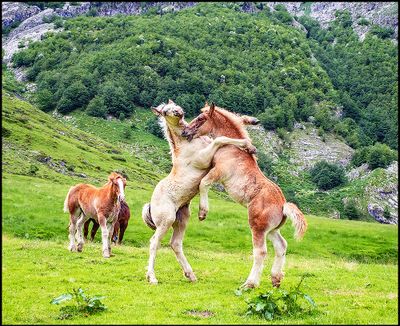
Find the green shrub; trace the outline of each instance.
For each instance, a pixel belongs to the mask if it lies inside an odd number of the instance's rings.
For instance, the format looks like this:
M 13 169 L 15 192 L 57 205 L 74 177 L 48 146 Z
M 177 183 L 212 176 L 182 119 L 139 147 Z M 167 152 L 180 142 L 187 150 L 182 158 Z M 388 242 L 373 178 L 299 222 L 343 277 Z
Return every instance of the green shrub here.
M 349 200 L 344 207 L 344 217 L 347 218 L 351 220 L 357 220 L 361 219 L 362 215 L 359 211 L 356 206 L 356 202 L 353 200 Z
M 132 131 L 131 127 L 127 126 L 123 129 L 122 135 L 124 139 L 130 139 L 132 135 Z
M 374 146 L 370 147 L 367 159 L 367 162 L 370 168 L 373 169 L 380 167 L 384 168 L 386 167 L 395 160 L 397 159 L 397 157 L 396 152 L 392 150 L 385 144 L 376 143 Z
M 35 99 L 36 103 L 40 109 L 46 112 L 48 112 L 52 110 L 56 107 L 56 102 L 53 95 L 50 90 L 46 89 L 47 88 L 42 88 L 42 89 L 36 92 L 36 94 Z
M 383 217 L 388 220 L 392 219 L 391 218 L 391 214 L 389 209 L 387 205 L 386 205 L 383 212 Z
M 385 39 L 390 38 L 394 35 L 394 31 L 392 28 L 382 27 L 377 25 L 373 25 L 370 30 L 370 33 L 382 39 Z
M 346 183 L 347 181 L 344 170 L 341 166 L 323 161 L 321 161 L 316 163 L 310 171 L 312 181 L 317 185 L 319 189 L 324 190 L 328 190 L 338 186 Z
M 377 143 L 372 146 L 363 147 L 355 151 L 351 161 L 354 166 L 359 166 L 364 163 L 368 163 L 370 169 L 372 170 L 379 167 L 384 168 L 388 166 L 397 159 L 397 152 L 391 149 L 385 144 Z
M 368 26 L 370 24 L 369 20 L 366 19 L 366 18 L 362 18 L 358 21 L 358 25 L 364 26 Z
M 86 113 L 89 115 L 99 117 L 105 118 L 107 113 L 107 108 L 105 105 L 103 97 L 99 96 L 96 96 L 90 101 L 86 109 Z
M 271 290 L 265 293 L 263 293 L 252 299 L 247 301 L 248 306 L 246 315 L 251 316 L 258 316 L 270 321 L 273 320 L 280 319 L 301 314 L 308 314 L 313 312 L 316 307 L 314 300 L 307 294 L 301 291 L 300 288 L 302 282 L 305 276 L 303 276 L 296 287 L 288 291 L 284 290 L 280 288 Z M 242 291 L 238 290 L 235 293 L 240 296 Z
M 258 150 L 257 157 L 257 161 L 258 165 L 263 173 L 268 176 L 272 175 L 273 171 L 273 161 L 271 157 L 267 154 L 263 152 L 259 151 Z
M 73 300 L 73 304 L 61 307 L 60 312 L 58 319 L 70 319 L 74 317 L 83 316 L 87 317 L 87 316 L 102 312 L 108 308 L 100 300 L 106 297 L 102 296 L 96 296 L 98 295 L 92 297 L 84 293 L 84 291 L 80 288 L 77 289 L 73 289 L 72 293 L 65 293 L 51 300 L 51 304 L 59 305 L 61 303 L 68 301 Z
M 31 163 L 29 170 L 29 174 L 33 175 L 37 174 L 36 173 L 39 169 L 36 165 L 32 164 Z

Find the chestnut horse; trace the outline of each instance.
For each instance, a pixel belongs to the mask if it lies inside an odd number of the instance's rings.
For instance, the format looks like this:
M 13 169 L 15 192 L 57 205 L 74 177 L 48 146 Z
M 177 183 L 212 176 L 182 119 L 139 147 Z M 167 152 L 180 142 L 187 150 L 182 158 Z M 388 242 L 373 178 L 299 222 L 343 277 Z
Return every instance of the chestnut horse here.
M 283 270 L 287 245 L 286 241 L 281 235 L 279 229 L 285 222 L 286 216 L 290 218 L 295 228 L 295 236 L 298 240 L 303 236 L 307 228 L 307 223 L 302 213 L 295 204 L 287 203 L 280 187 L 263 175 L 257 164 L 255 156 L 240 150 L 232 146 L 225 146 L 217 151 L 213 159 L 212 170 L 200 181 L 200 198 L 199 219 L 204 219 L 208 211 L 208 189 L 216 180 L 222 183 L 230 196 L 239 203 L 248 208 L 248 218 L 252 234 L 253 250 L 253 267 L 246 281 L 241 287 L 257 287 L 260 283 L 264 260 L 266 256 L 266 236 L 271 240 L 275 251 L 275 256 L 271 273 L 272 285 L 278 288 L 284 275 Z M 211 134 L 217 137 L 224 136 L 232 138 L 250 139 L 244 127 L 242 119 L 235 114 L 214 105 L 209 106 L 206 104 L 201 114 L 186 127 L 182 135 L 190 140 L 203 135 Z
M 113 233 L 111 239 L 115 243 L 121 244 L 123 237 L 129 222 L 130 216 L 130 211 L 129 207 L 125 201 L 121 201 L 121 205 L 120 210 L 118 216 L 117 222 L 115 223 Z M 101 226 L 93 219 L 88 219 L 84 224 L 84 239 L 87 240 L 88 231 L 90 222 L 94 222 L 92 227 L 90 240 L 93 241 L 98 229 Z
M 151 198 L 151 202 L 144 205 L 142 212 L 142 217 L 145 223 L 155 231 L 150 241 L 150 251 L 148 269 L 146 276 L 148 281 L 153 284 L 157 284 L 154 268 L 156 253 L 162 239 L 172 225 L 173 230 L 170 245 L 175 253 L 176 257 L 182 268 L 185 276 L 192 282 L 196 281 L 196 277 L 183 252 L 182 245 L 187 222 L 190 216 L 189 205 L 191 200 L 197 194 L 201 179 L 207 174 L 215 152 L 221 147 L 228 144 L 255 152 L 255 148 L 248 139 L 232 139 L 225 137 L 218 137 L 212 141 L 209 137 L 200 137 L 191 142 L 180 135 L 187 124 L 184 118 L 184 113 L 181 107 L 169 100 L 168 104 L 161 104 L 156 108 L 152 108 L 153 112 L 160 117 L 160 122 L 164 129 L 164 133 L 170 145 L 173 166 L 170 174 L 157 184 Z
M 83 224 L 89 219 L 92 218 L 99 223 L 102 231 L 102 250 L 104 258 L 109 258 L 111 254 L 111 247 L 110 242 L 111 232 L 117 220 L 120 207 L 120 202 L 125 199 L 124 190 L 126 183 L 126 179 L 113 171 L 108 178 L 108 182 L 103 187 L 99 188 L 86 184 L 79 184 L 71 187 L 66 197 L 64 204 L 64 212 L 69 212 L 70 216 L 69 234 L 70 244 L 68 248 L 71 251 L 82 251 L 84 242 L 82 231 Z M 75 233 L 77 233 L 78 243 L 77 248 L 75 245 Z

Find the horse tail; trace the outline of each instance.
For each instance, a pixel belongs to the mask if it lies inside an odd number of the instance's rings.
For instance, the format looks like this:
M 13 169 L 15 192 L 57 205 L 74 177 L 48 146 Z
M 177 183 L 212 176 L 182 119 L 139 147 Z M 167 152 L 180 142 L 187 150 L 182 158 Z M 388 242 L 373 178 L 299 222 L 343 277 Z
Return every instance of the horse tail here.
M 147 226 L 154 230 L 156 230 L 156 226 L 153 221 L 151 215 L 150 207 L 150 203 L 146 203 L 143 207 L 142 212 L 142 217 L 143 221 L 147 224 Z
M 68 204 L 69 197 L 71 192 L 74 187 L 71 187 L 68 192 L 64 202 L 64 211 L 65 213 L 69 213 L 69 209 Z
M 300 210 L 296 205 L 292 203 L 286 202 L 283 206 L 283 215 L 290 218 L 295 229 L 294 236 L 296 240 L 301 240 L 305 233 L 307 229 L 307 222 L 303 214 Z

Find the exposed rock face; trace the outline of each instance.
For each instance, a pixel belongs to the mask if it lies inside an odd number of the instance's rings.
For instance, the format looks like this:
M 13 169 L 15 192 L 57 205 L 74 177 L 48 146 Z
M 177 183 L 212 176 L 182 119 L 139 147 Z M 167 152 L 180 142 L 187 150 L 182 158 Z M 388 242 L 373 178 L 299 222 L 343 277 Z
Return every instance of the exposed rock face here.
M 23 3 L 13 2 L 2 2 L 2 28 L 8 27 L 15 23 L 23 21 L 32 16 L 40 12 L 40 8 L 36 6 L 29 6 Z
M 353 27 L 362 40 L 371 26 L 362 26 L 357 24 L 357 21 L 361 18 L 365 18 L 372 24 L 376 24 L 381 26 L 393 28 L 395 32 L 395 36 L 397 39 L 398 31 L 398 2 L 313 2 L 308 5 L 306 3 L 298 2 L 268 2 L 267 5 L 272 9 L 278 4 L 283 4 L 290 13 L 297 16 L 307 15 L 319 21 L 322 27 L 327 27 L 331 21 L 335 19 L 335 14 L 336 10 L 348 10 L 352 17 L 353 23 Z
M 269 155 L 273 161 L 278 161 L 279 155 L 283 149 L 283 141 L 277 136 L 276 132 L 272 131 L 266 131 L 263 127 L 258 125 L 259 126 L 247 126 L 246 130 L 247 129 L 254 144 L 261 146 L 261 150 Z
M 398 162 L 396 161 L 384 170 L 384 174 L 381 178 L 383 182 L 379 185 L 370 184 L 365 189 L 365 195 L 368 199 L 368 211 L 379 223 L 394 224 L 398 224 Z M 390 213 L 390 218 L 386 218 L 383 213 L 386 206 Z
M 314 166 L 319 161 L 325 161 L 338 164 L 344 167 L 349 164 L 354 151 L 351 147 L 329 135 L 326 135 L 325 137 L 318 136 L 317 131 L 314 127 L 307 127 L 306 131 L 299 129 L 295 129 L 292 134 L 291 147 L 293 150 L 293 155 L 290 161 L 294 164 L 300 166 L 301 169 L 308 169 Z M 323 141 L 324 137 L 325 141 Z

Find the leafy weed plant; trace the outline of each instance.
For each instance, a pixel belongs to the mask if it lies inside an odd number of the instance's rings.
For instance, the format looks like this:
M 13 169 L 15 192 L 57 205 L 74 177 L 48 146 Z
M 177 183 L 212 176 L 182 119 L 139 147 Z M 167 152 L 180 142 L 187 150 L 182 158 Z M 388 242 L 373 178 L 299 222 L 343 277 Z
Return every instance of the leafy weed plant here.
M 100 301 L 105 297 L 103 296 L 95 296 L 91 297 L 85 293 L 81 288 L 77 289 L 73 289 L 73 293 L 65 293 L 53 299 L 50 303 L 53 304 L 59 304 L 66 301 L 74 300 L 74 304 L 65 306 L 60 308 L 60 314 L 57 319 L 70 319 L 76 316 L 83 316 L 87 317 L 94 314 L 101 312 L 108 308 Z
M 246 313 L 246 316 L 260 316 L 270 321 L 274 319 L 279 319 L 285 317 L 295 316 L 302 314 L 312 313 L 316 307 L 314 300 L 307 294 L 300 290 L 300 286 L 306 275 L 303 275 L 297 286 L 289 291 L 282 289 L 274 289 L 260 294 L 256 297 L 245 301 L 248 305 Z M 241 296 L 241 291 L 237 289 L 236 294 Z

